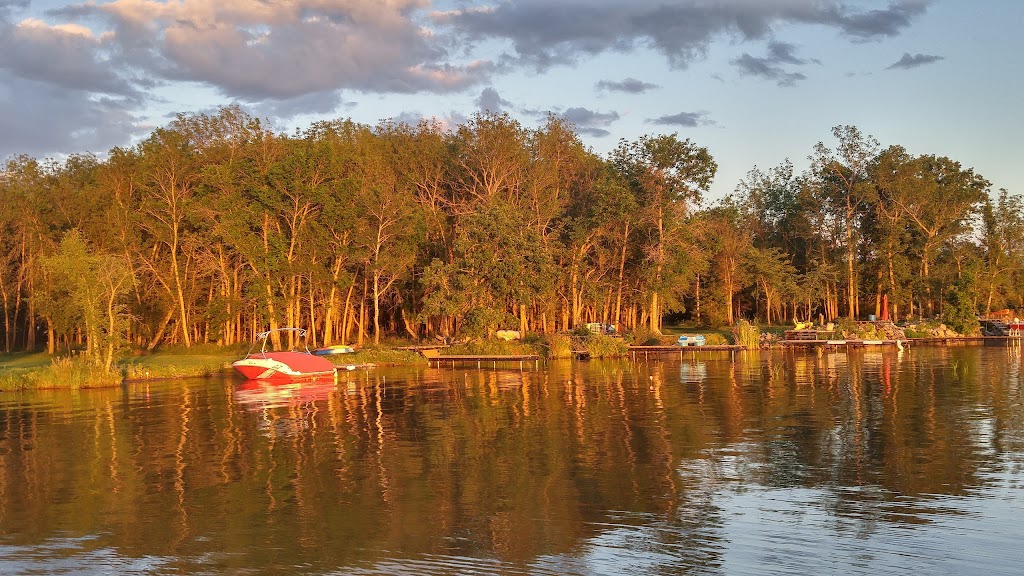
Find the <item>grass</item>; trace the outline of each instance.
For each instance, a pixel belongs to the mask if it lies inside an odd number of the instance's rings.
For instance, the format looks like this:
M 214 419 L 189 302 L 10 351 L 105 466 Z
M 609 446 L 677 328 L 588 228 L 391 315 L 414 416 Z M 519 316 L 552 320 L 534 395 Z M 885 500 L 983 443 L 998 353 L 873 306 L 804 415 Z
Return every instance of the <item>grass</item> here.
M 463 344 L 454 345 L 443 351 L 441 355 L 485 355 L 489 356 L 508 355 L 527 355 L 538 354 L 538 349 L 535 345 L 521 341 L 487 340 L 473 340 Z
M 760 345 L 760 331 L 757 325 L 749 323 L 747 320 L 740 319 L 733 328 L 735 343 L 748 349 L 757 349 Z
M 387 348 L 362 348 L 351 354 L 345 354 L 325 356 L 336 365 L 365 364 L 386 365 L 425 364 L 429 361 L 421 354 L 415 351 Z
M 95 388 L 115 386 L 121 383 L 122 377 L 118 371 L 108 371 L 78 357 L 60 357 L 50 360 L 49 364 L 38 365 L 34 362 L 23 363 L 15 362 L 13 367 L 5 362 L 0 370 L 0 391 L 8 391 L 38 389 L 72 389 Z
M 601 334 L 591 334 L 581 339 L 582 346 L 588 353 L 591 358 L 601 358 L 626 356 L 629 350 L 628 345 L 623 339 Z

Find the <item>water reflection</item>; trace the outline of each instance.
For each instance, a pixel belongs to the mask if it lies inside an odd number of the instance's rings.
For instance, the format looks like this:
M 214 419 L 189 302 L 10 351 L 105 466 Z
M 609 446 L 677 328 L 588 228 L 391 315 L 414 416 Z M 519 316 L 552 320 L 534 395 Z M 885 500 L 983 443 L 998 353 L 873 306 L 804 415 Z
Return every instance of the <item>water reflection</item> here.
M 1024 533 L 1014 522 L 1024 509 L 1021 496 L 1024 432 L 1020 348 L 925 348 L 901 353 L 886 349 L 813 353 L 713 354 L 691 360 L 556 363 L 539 370 L 391 369 L 352 373 L 337 381 L 296 386 L 211 380 L 131 386 L 116 390 L 0 396 L 0 572 L 359 573 L 893 573 L 904 570 L 1008 572 L 1023 557 L 1009 544 Z

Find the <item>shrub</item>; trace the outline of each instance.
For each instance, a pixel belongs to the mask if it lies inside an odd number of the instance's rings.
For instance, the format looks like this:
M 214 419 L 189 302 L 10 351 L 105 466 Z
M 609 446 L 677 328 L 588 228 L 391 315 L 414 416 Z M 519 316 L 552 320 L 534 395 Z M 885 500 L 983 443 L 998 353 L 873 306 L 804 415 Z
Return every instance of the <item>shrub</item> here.
M 705 333 L 705 345 L 714 346 L 727 345 L 728 341 L 726 337 L 720 333 L 714 332 L 709 333 Z
M 546 359 L 563 359 L 572 357 L 572 340 L 570 336 L 565 334 L 551 334 L 537 341 L 538 354 Z
M 962 276 L 958 279 L 946 294 L 942 317 L 945 324 L 959 334 L 967 336 L 978 334 L 980 327 L 975 308 L 973 304 L 975 297 L 973 274 L 965 271 Z
M 628 355 L 628 345 L 624 340 L 607 335 L 595 334 L 589 334 L 583 341 L 583 346 L 592 358 L 618 357 Z

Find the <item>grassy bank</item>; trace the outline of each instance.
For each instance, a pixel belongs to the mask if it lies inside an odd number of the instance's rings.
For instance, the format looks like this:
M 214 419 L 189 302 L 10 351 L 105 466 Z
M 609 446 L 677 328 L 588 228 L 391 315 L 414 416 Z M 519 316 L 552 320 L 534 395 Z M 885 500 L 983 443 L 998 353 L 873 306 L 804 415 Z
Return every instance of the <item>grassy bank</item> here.
M 164 379 L 190 377 L 204 377 L 230 369 L 231 363 L 243 357 L 249 346 L 220 347 L 215 345 L 202 345 L 189 348 L 173 348 L 163 349 L 151 354 L 127 358 L 118 363 L 118 368 L 126 380 Z
M 189 348 L 165 348 L 152 353 L 131 356 L 120 360 L 110 372 L 97 367 L 76 356 L 54 358 L 44 353 L 0 355 L 0 391 L 43 389 L 77 389 L 118 385 L 122 382 L 208 376 L 230 370 L 231 363 L 244 355 L 248 349 L 248 345 L 227 347 L 202 345 Z M 441 355 L 516 355 L 535 354 L 546 360 L 571 358 L 575 351 L 586 351 L 591 358 L 623 357 L 637 337 L 651 339 L 643 335 L 627 335 L 626 339 L 600 335 L 578 333 L 570 334 L 564 333 L 549 335 L 528 334 L 522 341 L 480 340 L 454 345 L 441 351 Z M 417 351 L 402 349 L 412 342 L 390 341 L 377 346 L 368 346 L 350 354 L 333 355 L 325 357 L 337 365 L 425 365 L 429 361 Z M 693 333 L 698 332 L 684 327 L 674 327 L 659 339 L 666 344 L 674 344 L 678 333 Z M 726 340 L 720 331 L 707 331 L 709 344 Z
M 76 357 L 51 358 L 45 354 L 31 354 L 11 357 L 5 356 L 0 359 L 0 391 L 11 391 L 33 389 L 71 389 L 96 388 L 115 386 L 121 383 L 122 375 L 116 371 L 108 371 Z

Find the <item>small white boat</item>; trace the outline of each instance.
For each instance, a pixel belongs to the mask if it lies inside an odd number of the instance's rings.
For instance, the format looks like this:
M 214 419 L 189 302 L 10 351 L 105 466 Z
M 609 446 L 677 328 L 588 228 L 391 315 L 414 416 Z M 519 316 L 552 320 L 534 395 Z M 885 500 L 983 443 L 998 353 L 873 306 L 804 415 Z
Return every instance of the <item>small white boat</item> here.
M 262 340 L 261 350 L 255 353 L 251 350 L 244 358 L 231 364 L 233 368 L 248 379 L 255 380 L 265 380 L 271 382 L 287 382 L 332 377 L 336 374 L 335 365 L 327 359 L 314 355 L 303 345 L 304 351 L 266 351 L 267 343 L 271 334 L 278 332 L 295 332 L 304 340 L 307 331 L 297 328 L 280 328 L 257 334 L 257 341 Z

